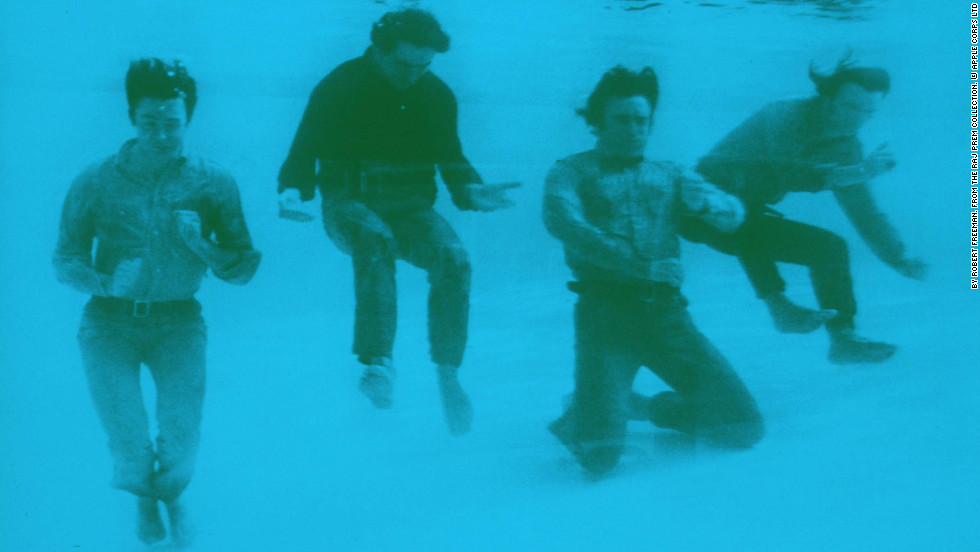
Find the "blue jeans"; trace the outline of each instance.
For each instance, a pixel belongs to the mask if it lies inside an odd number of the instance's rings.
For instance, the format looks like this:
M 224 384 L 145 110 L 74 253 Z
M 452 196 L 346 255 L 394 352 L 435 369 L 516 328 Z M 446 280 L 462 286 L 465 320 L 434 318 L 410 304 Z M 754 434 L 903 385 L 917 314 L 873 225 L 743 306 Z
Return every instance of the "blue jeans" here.
M 365 364 L 381 358 L 391 359 L 397 322 L 397 301 L 395 275 L 395 261 L 401 259 L 425 270 L 430 284 L 428 299 L 428 327 L 431 358 L 436 364 L 458 366 L 462 363 L 467 337 L 471 267 L 462 243 L 447 221 L 431 208 L 389 213 L 382 213 L 355 199 L 338 199 L 324 202 L 323 217 L 326 233 L 341 250 L 352 256 L 356 301 L 353 351 Z
M 94 298 L 85 308 L 78 337 L 90 393 L 98 415 L 107 435 L 114 466 L 113 486 L 141 496 L 150 496 L 169 501 L 178 497 L 191 480 L 199 441 L 201 417 L 205 386 L 205 360 L 206 328 L 197 302 L 192 300 L 180 311 L 157 314 L 151 311 L 146 317 L 104 310 Z M 140 387 L 140 368 L 145 363 L 154 379 L 157 395 L 157 421 L 159 430 L 155 450 L 150 440 L 148 420 Z
M 676 289 L 664 284 L 653 284 L 645 290 L 619 284 L 577 282 L 571 285 L 579 295 L 575 310 L 576 353 L 575 388 L 571 406 L 552 427 L 586 469 L 595 473 L 606 472 L 617 463 L 624 447 L 634 377 L 641 366 L 648 367 L 673 389 L 675 393 L 658 395 L 651 402 L 651 421 L 663 427 L 679 430 L 724 446 L 739 448 L 751 446 L 764 436 L 763 420 L 754 400 L 743 383 L 722 355 L 695 327 L 686 309 L 686 301 Z

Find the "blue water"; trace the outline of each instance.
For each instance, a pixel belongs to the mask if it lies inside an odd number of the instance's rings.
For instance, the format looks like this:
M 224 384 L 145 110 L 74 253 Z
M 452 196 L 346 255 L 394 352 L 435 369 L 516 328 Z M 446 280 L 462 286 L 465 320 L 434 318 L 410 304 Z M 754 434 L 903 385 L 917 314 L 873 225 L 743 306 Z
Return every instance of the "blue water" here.
M 552 0 L 481 3 L 426 1 L 454 40 L 432 67 L 458 94 L 463 149 L 488 182 L 522 180 L 515 209 L 491 214 L 460 213 L 442 196 L 438 205 L 467 245 L 474 267 L 471 338 L 461 378 L 475 402 L 473 433 L 454 440 L 444 428 L 425 342 L 425 275 L 401 264 L 396 404 L 391 412 L 374 411 L 356 390 L 357 367 L 349 352 L 353 304 L 350 262 L 325 237 L 318 223 L 301 225 L 276 218 L 275 179 L 312 86 L 335 65 L 364 51 L 370 24 L 398 2 L 216 2 L 6 2 L 0 5 L 0 295 L 4 328 L 0 336 L 0 527 L 0 551 L 137 550 L 132 497 L 108 488 L 111 461 L 87 393 L 74 338 L 84 297 L 55 282 L 50 264 L 61 203 L 73 176 L 132 136 L 121 82 L 131 57 L 182 58 L 199 82 L 200 99 L 186 148 L 222 163 L 236 175 L 253 238 L 265 257 L 257 277 L 243 289 L 209 279 L 200 294 L 209 328 L 208 391 L 198 472 L 185 497 L 199 534 L 193 550 L 531 550 L 535 551 L 644 550 L 975 550 L 980 540 L 980 375 L 978 371 L 978 293 L 968 290 L 968 4 L 900 1 L 798 2 Z M 900 345 L 896 358 L 879 367 L 841 368 L 826 363 L 826 337 L 777 335 L 735 260 L 696 245 L 684 245 L 685 291 L 698 326 L 722 350 L 756 396 L 768 424 L 768 437 L 750 452 L 730 453 L 701 449 L 642 423 L 631 426 L 630 452 L 607 480 L 588 482 L 562 447 L 545 430 L 572 384 L 571 304 L 560 247 L 540 225 L 541 179 L 556 158 L 591 147 L 593 138 L 574 113 L 604 70 L 615 64 L 655 66 L 663 84 L 650 156 L 692 163 L 735 125 L 770 100 L 809 95 L 808 63 L 830 65 L 850 46 L 863 62 L 888 68 L 894 88 L 861 136 L 870 147 L 887 141 L 900 164 L 877 184 L 877 197 L 913 252 L 932 264 L 928 282 L 906 281 L 872 256 L 829 196 L 793 197 L 780 205 L 786 215 L 835 230 L 850 242 L 861 332 Z M 785 268 L 791 298 L 814 304 L 804 269 Z M 641 373 L 636 386 L 647 393 L 662 388 L 653 376 Z

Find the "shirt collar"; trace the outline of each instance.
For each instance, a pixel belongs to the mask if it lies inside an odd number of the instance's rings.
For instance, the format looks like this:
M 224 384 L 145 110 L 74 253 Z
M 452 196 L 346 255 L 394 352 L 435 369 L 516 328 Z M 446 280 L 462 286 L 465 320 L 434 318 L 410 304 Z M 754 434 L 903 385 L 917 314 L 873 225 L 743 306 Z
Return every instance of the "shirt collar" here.
M 620 170 L 637 166 L 645 160 L 645 156 L 643 155 L 625 157 L 614 155 L 597 146 L 595 151 L 601 164 L 612 169 Z
M 129 175 L 137 176 L 140 174 L 133 165 L 132 160 L 132 151 L 136 143 L 136 139 L 134 138 L 126 141 L 121 147 L 116 156 L 116 166 Z M 182 151 L 176 160 L 168 166 L 165 172 L 183 166 L 186 162 L 188 158 L 186 154 Z

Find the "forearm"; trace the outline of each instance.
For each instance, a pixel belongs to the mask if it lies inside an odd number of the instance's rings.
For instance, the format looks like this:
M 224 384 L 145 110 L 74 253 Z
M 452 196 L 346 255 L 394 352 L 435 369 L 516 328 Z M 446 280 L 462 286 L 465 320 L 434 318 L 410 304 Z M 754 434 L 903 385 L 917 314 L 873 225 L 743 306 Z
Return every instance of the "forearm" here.
M 251 278 L 257 269 L 261 256 L 259 252 L 252 249 L 234 248 L 221 246 L 206 238 L 202 238 L 189 248 L 207 265 L 218 278 L 233 284 L 246 284 Z
M 894 265 L 902 260 L 905 255 L 905 248 L 900 238 L 897 230 L 890 222 L 885 214 L 879 210 L 866 183 L 853 186 L 833 190 L 838 202 L 851 222 L 862 238 L 876 256 L 887 264 Z
M 110 287 L 111 276 L 97 272 L 91 265 L 75 259 L 67 259 L 56 255 L 54 262 L 57 280 L 81 292 L 89 295 L 108 296 Z
M 741 225 L 745 218 L 745 209 L 741 201 L 733 195 L 725 193 L 708 183 L 688 177 L 683 177 L 680 183 L 681 189 L 681 211 L 684 216 L 699 220 L 723 232 L 733 232 Z
M 464 157 L 450 162 L 442 163 L 438 165 L 440 175 L 450 193 L 453 202 L 459 209 L 472 209 L 468 187 L 482 185 L 483 181 L 479 174 Z

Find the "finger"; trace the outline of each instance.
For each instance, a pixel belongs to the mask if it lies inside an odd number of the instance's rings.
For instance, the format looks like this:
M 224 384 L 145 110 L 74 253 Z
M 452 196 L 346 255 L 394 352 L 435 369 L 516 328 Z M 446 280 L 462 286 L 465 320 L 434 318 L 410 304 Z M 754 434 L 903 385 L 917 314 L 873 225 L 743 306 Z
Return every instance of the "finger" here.
M 506 182 L 504 183 L 492 184 L 491 187 L 498 190 L 505 190 L 517 188 L 522 186 L 522 182 Z
M 873 151 L 875 152 L 879 152 L 883 151 L 888 148 L 888 144 L 887 142 L 883 142 Z

